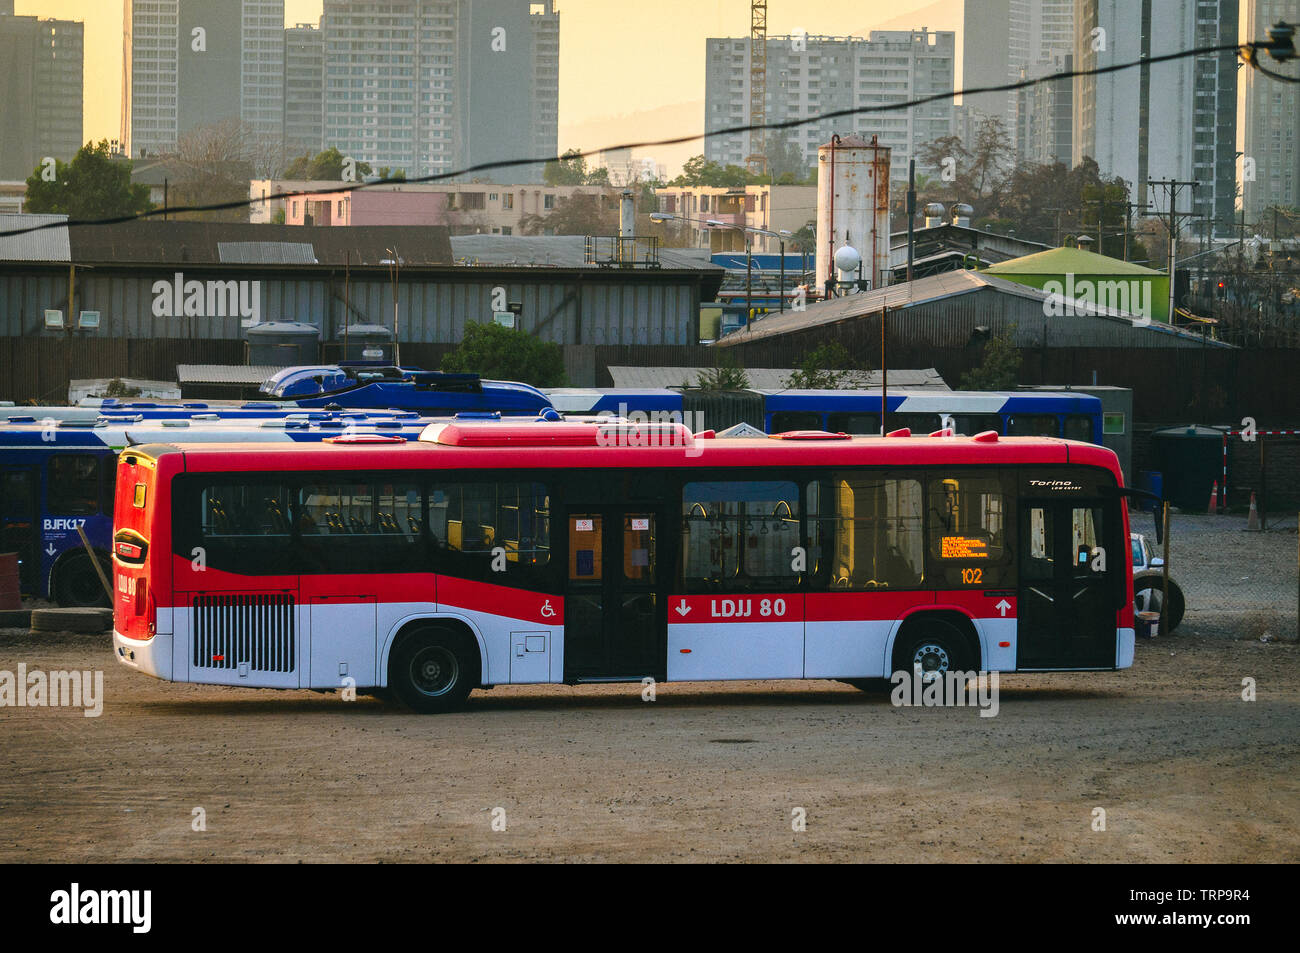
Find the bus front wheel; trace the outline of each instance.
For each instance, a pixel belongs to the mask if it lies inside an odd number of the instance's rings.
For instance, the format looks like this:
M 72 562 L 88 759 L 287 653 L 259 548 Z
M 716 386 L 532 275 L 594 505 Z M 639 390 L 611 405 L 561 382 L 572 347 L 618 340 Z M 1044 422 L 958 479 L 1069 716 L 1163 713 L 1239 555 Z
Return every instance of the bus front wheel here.
M 903 635 L 895 655 L 895 670 L 904 670 L 910 677 L 918 673 L 923 684 L 934 680 L 945 681 L 949 673 L 965 673 L 967 668 L 967 642 L 960 630 L 948 622 L 936 619 L 924 622 Z
M 429 628 L 410 635 L 396 648 L 390 667 L 389 686 L 400 702 L 417 713 L 436 713 L 456 710 L 463 705 L 474 685 L 477 660 L 470 657 L 465 638 L 444 628 Z

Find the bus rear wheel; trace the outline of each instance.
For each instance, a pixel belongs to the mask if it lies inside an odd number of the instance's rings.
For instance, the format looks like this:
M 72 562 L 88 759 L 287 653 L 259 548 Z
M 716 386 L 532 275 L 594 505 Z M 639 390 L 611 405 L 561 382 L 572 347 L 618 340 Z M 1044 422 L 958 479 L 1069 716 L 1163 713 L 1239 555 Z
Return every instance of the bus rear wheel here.
M 950 673 L 966 673 L 968 669 L 966 640 L 956 627 L 943 620 L 932 620 L 923 623 L 910 632 L 905 633 L 895 654 L 895 670 L 903 670 L 909 678 L 918 676 L 923 685 L 936 680 L 945 684 Z M 967 678 L 963 677 L 954 687 L 958 689 L 964 688 Z
M 474 685 L 477 662 L 469 656 L 464 638 L 444 628 L 429 628 L 410 635 L 395 650 L 390 666 L 389 687 L 401 703 L 416 712 L 433 713 L 452 711 L 462 707 Z
M 69 556 L 57 568 L 53 582 L 53 597 L 61 607 L 110 607 L 110 602 L 89 555 L 83 551 Z M 100 561 L 107 577 L 111 578 L 111 568 Z

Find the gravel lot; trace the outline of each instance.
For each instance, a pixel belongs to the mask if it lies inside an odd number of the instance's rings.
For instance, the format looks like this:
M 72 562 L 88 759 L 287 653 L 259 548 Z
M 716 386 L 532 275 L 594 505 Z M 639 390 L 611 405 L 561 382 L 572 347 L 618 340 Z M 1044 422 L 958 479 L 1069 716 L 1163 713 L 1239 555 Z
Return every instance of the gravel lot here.
M 1191 621 L 1168 639 L 1141 642 L 1136 667 L 1126 672 L 1003 678 L 998 716 L 982 719 L 974 709 L 905 709 L 831 681 L 662 685 L 654 703 L 640 701 L 639 686 L 502 688 L 473 694 L 467 712 L 428 718 L 394 711 L 370 699 L 345 704 L 337 696 L 162 683 L 115 665 L 104 637 L 40 637 L 0 631 L 0 670 L 102 668 L 107 702 L 98 719 L 67 709 L 0 708 L 0 861 L 730 861 L 1300 861 L 1300 647 L 1207 636 Z M 1258 680 L 1258 701 L 1240 699 L 1244 676 Z M 792 831 L 793 809 L 806 810 L 806 831 Z M 1094 808 L 1106 810 L 1106 831 L 1092 830 Z M 493 808 L 504 808 L 505 831 L 492 831 Z M 197 807 L 205 810 L 207 831 L 191 830 Z

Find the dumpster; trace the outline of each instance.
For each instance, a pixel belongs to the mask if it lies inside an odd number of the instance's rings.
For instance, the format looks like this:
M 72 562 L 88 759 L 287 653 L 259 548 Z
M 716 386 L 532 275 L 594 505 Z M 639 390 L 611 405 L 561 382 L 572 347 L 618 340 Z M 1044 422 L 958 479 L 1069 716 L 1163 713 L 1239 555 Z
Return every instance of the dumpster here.
M 1196 425 L 1158 430 L 1151 435 L 1152 451 L 1162 476 L 1164 498 L 1180 509 L 1187 511 L 1204 511 L 1214 483 L 1221 477 L 1223 459 L 1222 430 Z

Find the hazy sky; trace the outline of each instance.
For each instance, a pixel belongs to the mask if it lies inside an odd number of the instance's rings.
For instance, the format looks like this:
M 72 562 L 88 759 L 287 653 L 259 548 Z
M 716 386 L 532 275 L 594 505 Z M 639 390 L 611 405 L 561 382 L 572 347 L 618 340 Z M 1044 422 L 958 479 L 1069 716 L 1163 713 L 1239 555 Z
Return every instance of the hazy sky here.
M 654 139 L 703 130 L 704 40 L 710 36 L 748 36 L 750 3 L 746 0 L 657 0 L 651 4 L 629 0 L 559 0 L 561 64 L 559 113 L 560 147 L 597 148 L 633 138 Z M 122 0 L 16 0 L 16 14 L 84 20 L 86 93 L 83 139 L 119 137 L 122 64 Z M 961 0 L 769 0 L 768 31 L 776 35 L 803 29 L 811 34 L 864 35 L 872 28 L 926 28 L 957 30 L 960 51 Z M 319 22 L 322 0 L 285 0 L 285 23 Z M 687 156 L 704 151 L 701 141 L 654 154 L 672 170 Z

